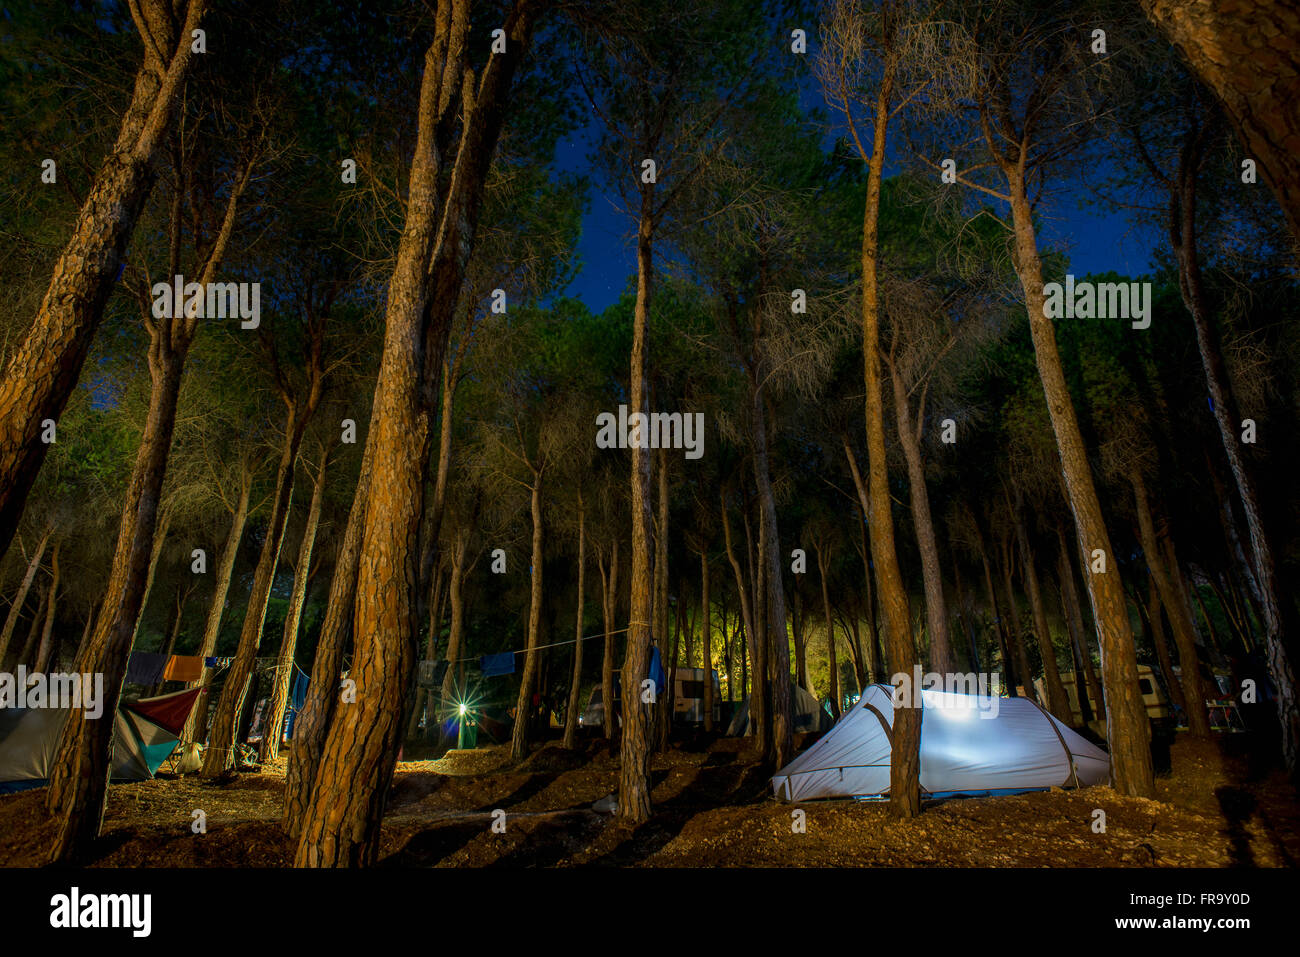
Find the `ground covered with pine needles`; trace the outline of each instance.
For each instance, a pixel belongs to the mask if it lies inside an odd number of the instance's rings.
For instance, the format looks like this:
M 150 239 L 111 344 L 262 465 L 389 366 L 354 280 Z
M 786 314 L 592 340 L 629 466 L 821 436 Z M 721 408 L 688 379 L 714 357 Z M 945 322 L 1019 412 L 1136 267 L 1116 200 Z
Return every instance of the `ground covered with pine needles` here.
M 1290 867 L 1300 858 L 1300 811 L 1294 790 L 1279 770 L 1253 768 L 1236 738 L 1182 739 L 1173 748 L 1172 771 L 1157 778 L 1158 800 L 1126 798 L 1105 787 L 935 802 L 915 821 L 896 821 L 882 803 L 847 801 L 804 803 L 805 830 L 794 828 L 793 807 L 771 800 L 768 773 L 754 758 L 747 739 L 703 737 L 677 745 L 652 761 L 654 817 L 642 826 L 623 825 L 604 808 L 618 784 L 618 758 L 602 740 L 589 740 L 575 753 L 550 742 L 519 764 L 510 763 L 507 745 L 399 763 L 382 835 L 382 865 L 400 867 L 578 866 L 727 867 L 983 866 Z M 111 787 L 102 835 L 90 864 L 104 867 L 290 866 L 294 849 L 279 827 L 284 788 L 284 761 L 256 771 L 237 773 L 215 783 L 173 776 Z M 0 866 L 39 866 L 53 830 L 41 811 L 43 789 L 0 798 Z M 206 814 L 207 832 L 195 835 L 190 827 L 198 808 Z M 1095 832 L 1096 808 L 1105 811 L 1105 833 Z M 497 811 L 505 811 L 505 832 L 492 830 Z

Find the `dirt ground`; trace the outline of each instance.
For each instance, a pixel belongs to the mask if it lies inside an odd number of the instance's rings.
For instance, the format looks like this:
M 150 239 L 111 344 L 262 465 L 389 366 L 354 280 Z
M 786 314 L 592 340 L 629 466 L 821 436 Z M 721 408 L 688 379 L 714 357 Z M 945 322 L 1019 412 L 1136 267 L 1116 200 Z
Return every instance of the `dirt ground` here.
M 450 752 L 438 760 L 403 761 L 398 766 L 382 837 L 382 865 L 401 867 L 574 866 L 725 867 L 985 866 L 1292 867 L 1300 855 L 1300 810 L 1295 793 L 1280 772 L 1253 773 L 1232 738 L 1217 737 L 1208 742 L 1180 741 L 1173 748 L 1173 773 L 1157 778 L 1158 800 L 1125 798 L 1106 787 L 933 802 L 916 821 L 892 820 L 883 803 L 850 801 L 804 803 L 805 831 L 794 829 L 794 807 L 772 801 L 766 775 L 741 739 L 718 738 L 684 743 L 652 761 L 654 816 L 644 825 L 630 828 L 592 806 L 617 790 L 618 762 L 602 741 L 591 741 L 577 754 L 549 744 L 512 767 L 506 745 Z M 102 837 L 91 865 L 104 867 L 289 866 L 294 851 L 278 825 L 284 791 L 284 762 L 209 784 L 191 776 L 111 786 Z M 41 811 L 42 789 L 0 798 L 0 866 L 42 865 L 51 827 Z M 190 830 L 196 808 L 206 813 L 207 833 Z M 1105 833 L 1093 832 L 1094 809 L 1105 811 Z M 493 831 L 494 811 L 505 811 L 505 833 Z

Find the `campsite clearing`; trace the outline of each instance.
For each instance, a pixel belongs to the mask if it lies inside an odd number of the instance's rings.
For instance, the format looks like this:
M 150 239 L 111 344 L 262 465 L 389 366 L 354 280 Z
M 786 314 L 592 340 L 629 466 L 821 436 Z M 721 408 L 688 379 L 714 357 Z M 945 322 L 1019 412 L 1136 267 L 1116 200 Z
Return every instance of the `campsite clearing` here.
M 716 738 L 675 749 L 652 760 L 654 816 L 639 828 L 626 827 L 591 806 L 617 789 L 617 760 L 599 740 L 574 753 L 549 745 L 512 768 L 506 746 L 448 753 L 442 759 L 399 763 L 382 836 L 381 864 L 392 866 L 1231 866 L 1293 866 L 1300 855 L 1300 819 L 1291 790 L 1279 771 L 1253 775 L 1244 757 L 1228 754 L 1232 739 L 1180 740 L 1173 749 L 1173 773 L 1157 778 L 1159 801 L 1125 798 L 1104 787 L 939 802 L 911 823 L 892 820 L 884 803 L 847 801 L 783 804 L 772 800 L 768 777 L 752 759 L 747 739 Z M 259 772 L 233 775 L 218 783 L 170 777 L 112 786 L 94 866 L 289 866 L 293 848 L 278 826 L 285 780 L 282 760 Z M 50 825 L 41 820 L 42 789 L 0 798 L 0 866 L 41 865 Z M 190 832 L 195 808 L 207 814 L 207 834 Z M 1106 812 L 1106 834 L 1092 833 L 1093 811 Z M 492 833 L 493 810 L 506 811 L 506 832 Z M 792 812 L 805 811 L 807 833 L 792 832 Z

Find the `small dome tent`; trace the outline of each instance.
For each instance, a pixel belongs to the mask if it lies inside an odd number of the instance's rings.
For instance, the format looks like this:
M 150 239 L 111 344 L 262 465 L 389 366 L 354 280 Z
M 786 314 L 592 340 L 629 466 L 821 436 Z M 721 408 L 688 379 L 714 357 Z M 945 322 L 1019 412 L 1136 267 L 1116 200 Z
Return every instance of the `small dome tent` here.
M 993 698 L 931 690 L 921 691 L 920 783 L 924 796 L 937 797 L 964 794 L 1014 793 L 1057 786 L 1084 786 L 1107 783 L 1111 766 L 1107 754 L 1065 726 L 1028 698 Z M 894 709 L 891 686 L 871 685 L 856 704 L 821 739 L 771 779 L 775 796 L 786 801 L 888 795 L 890 784 L 891 737 Z
M 827 731 L 832 727 L 832 717 L 817 699 L 806 690 L 792 681 L 790 685 L 790 695 L 792 730 L 796 733 L 805 733 Z M 753 733 L 749 710 L 750 698 L 747 694 L 738 706 L 726 732 L 730 736 L 745 736 Z

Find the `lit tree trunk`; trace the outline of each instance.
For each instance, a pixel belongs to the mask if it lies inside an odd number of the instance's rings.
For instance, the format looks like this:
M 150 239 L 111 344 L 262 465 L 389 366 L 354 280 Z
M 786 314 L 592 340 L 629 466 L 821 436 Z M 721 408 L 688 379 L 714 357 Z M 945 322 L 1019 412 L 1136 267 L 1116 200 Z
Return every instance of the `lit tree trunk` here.
M 336 708 L 342 701 L 339 685 L 344 655 L 350 641 L 366 511 L 372 472 L 373 429 L 368 435 L 344 537 L 339 549 L 304 706 L 295 722 L 293 746 L 287 772 L 283 824 L 290 837 L 299 838 L 315 783 L 329 728 Z
M 421 569 L 420 573 L 421 595 L 425 595 L 434 574 L 443 515 L 445 508 L 446 492 L 451 460 L 455 382 L 456 373 L 449 359 L 444 356 L 441 377 L 442 384 L 439 429 L 439 451 L 433 491 L 433 500 L 426 512 L 424 535 L 421 552 Z
M 169 506 L 163 505 L 159 510 L 150 557 L 148 564 L 140 607 L 141 615 L 147 606 L 156 576 L 157 568 L 170 526 L 172 510 Z M 132 648 L 138 633 L 140 619 L 138 614 L 132 638 Z
M 941 674 L 953 672 L 955 668 L 937 541 L 931 511 L 920 444 L 921 430 L 924 420 L 924 402 L 913 420 L 906 388 L 898 371 L 891 361 L 890 370 L 899 439 L 907 466 L 914 527 L 921 559 L 926 602 L 927 627 L 930 640 L 930 668 Z
M 760 512 L 760 560 L 762 571 L 765 623 L 763 649 L 767 659 L 764 671 L 768 681 L 767 705 L 771 710 L 771 735 L 769 756 L 777 768 L 784 767 L 794 757 L 793 728 L 790 707 L 790 655 L 787 631 L 787 613 L 782 575 L 781 551 L 773 491 L 771 486 L 767 452 L 765 420 L 762 416 L 762 399 L 756 397 L 754 407 L 760 418 L 756 429 L 755 474 Z
M 653 634 L 661 656 L 661 663 L 668 682 L 663 695 L 657 701 L 653 714 L 652 738 L 655 750 L 666 751 L 672 716 L 672 698 L 674 686 L 675 652 L 669 659 L 668 626 L 669 620 L 667 543 L 668 535 L 669 479 L 667 469 L 666 450 L 660 450 L 658 458 L 658 515 L 655 523 L 654 596 L 652 607 Z
M 710 580 L 707 550 L 702 548 L 700 553 L 701 565 L 701 604 L 703 621 L 702 640 L 702 655 L 705 674 L 704 699 L 704 730 L 711 733 L 714 729 L 713 711 L 714 707 L 713 670 L 713 655 L 711 635 Z
M 650 536 L 651 518 L 650 452 L 637 444 L 632 447 L 631 502 L 632 522 L 630 599 L 631 603 L 622 676 L 622 725 L 618 816 L 631 824 L 646 822 L 651 814 L 648 729 L 652 713 L 642 696 L 641 683 L 645 677 L 650 650 L 653 574 Z M 637 284 L 631 364 L 630 411 L 649 413 L 646 383 L 646 339 L 652 270 L 652 239 L 649 195 L 644 195 L 637 242 Z
M 530 605 L 525 662 L 517 698 L 516 713 L 512 737 L 512 759 L 520 761 L 527 757 L 533 714 L 532 696 L 537 682 L 538 660 L 537 649 L 541 624 L 542 589 L 543 533 L 541 492 L 542 478 L 540 471 L 534 471 L 530 497 L 530 511 L 532 523 L 532 537 L 530 589 Z
M 1006 168 L 1014 227 L 1014 261 L 1024 291 L 1033 344 L 1082 551 L 1089 560 L 1086 582 L 1099 635 L 1108 718 L 1107 724 L 1113 786 L 1122 794 L 1152 798 L 1155 793 L 1150 748 L 1150 726 L 1138 684 L 1134 644 L 1115 554 L 1111 544 L 1059 356 L 1052 321 L 1046 316 L 1041 264 L 1032 213 L 1022 166 Z
M 160 0 L 142 0 L 129 6 L 146 51 L 114 145 L 97 174 L 73 228 L 73 233 L 53 269 L 51 282 L 22 345 L 12 354 L 0 382 L 0 556 L 7 550 L 49 445 L 39 439 L 46 419 L 58 420 L 75 386 L 123 263 L 123 254 L 151 190 L 159 148 L 171 130 L 179 94 L 187 78 L 192 59 L 191 32 L 199 26 L 207 0 L 165 3 Z
M 1055 648 L 1050 633 L 1035 560 L 1018 502 L 1014 512 L 1025 582 L 1043 667 L 1044 683 L 1047 694 L 1046 706 L 1055 716 L 1068 725 L 1073 724 L 1072 712 L 1067 695 L 1060 677 Z
M 46 529 L 36 547 L 4 623 L 3 630 L 0 634 L 0 667 L 3 667 L 12 637 L 28 594 L 53 531 Z
M 793 639 L 795 652 L 796 683 L 806 690 L 811 690 L 806 668 L 806 644 L 804 632 L 804 620 L 801 595 L 796 581 L 792 594 L 790 616 L 790 633 Z
M 77 671 L 103 673 L 103 715 L 115 714 L 143 601 L 168 454 L 170 448 L 182 371 L 182 358 L 171 350 L 150 350 L 152 386 L 148 416 L 127 492 L 109 582 L 94 631 L 77 664 Z M 75 861 L 98 835 L 108 786 L 113 720 L 87 720 L 84 710 L 73 709 L 63 730 L 46 797 L 46 809 L 59 820 L 59 831 L 50 848 L 51 863 Z
M 302 611 L 305 600 L 312 556 L 322 508 L 330 448 L 324 447 L 322 451 L 299 551 L 292 590 L 283 628 L 282 639 L 263 727 L 260 755 L 263 762 L 275 759 L 279 754 L 284 716 L 294 665 L 294 660 Z
M 1300 125 L 1294 105 L 1300 101 L 1300 52 L 1293 41 L 1300 33 L 1300 9 L 1285 0 L 1141 0 L 1148 15 L 1176 45 L 1201 81 L 1215 92 L 1231 118 L 1248 157 L 1256 160 L 1287 218 L 1293 237 L 1300 238 Z
M 861 256 L 865 404 L 872 559 L 887 632 L 887 657 L 893 673 L 911 677 L 917 658 L 910 627 L 907 596 L 897 558 L 889 489 L 883 417 L 883 400 L 879 346 L 879 321 L 877 268 L 880 197 L 892 76 L 884 77 L 876 103 L 873 142 L 869 161 Z M 920 813 L 919 758 L 921 711 L 910 700 L 895 706 L 891 743 L 890 807 L 895 815 L 908 819 Z
M 457 686 L 456 663 L 461 657 L 461 648 L 464 620 L 464 608 L 463 587 L 469 535 L 463 532 L 457 535 L 452 552 L 448 589 L 448 600 L 450 608 L 450 618 L 447 654 L 448 666 L 441 688 L 441 696 L 444 702 L 456 701 L 465 690 Z
M 358 572 L 354 623 L 356 698 L 346 709 L 336 711 L 327 736 L 314 788 L 302 819 L 296 866 L 366 866 L 377 859 L 381 822 L 404 725 L 405 689 L 410 686 L 419 642 L 414 595 L 419 573 L 419 533 L 427 468 L 432 394 L 474 241 L 485 180 L 504 117 L 513 75 L 528 45 L 538 5 L 529 0 L 515 0 L 503 26 L 507 52 L 492 54 L 474 84 L 466 60 L 469 6 L 455 1 L 439 9 L 438 31 L 426 57 L 405 223 L 388 294 L 384 348 L 372 418 L 372 481 L 364 519 L 362 561 Z M 442 179 L 439 128 L 451 128 L 456 114 L 464 118 L 441 217 L 438 192 Z M 463 89 L 470 93 L 463 105 L 458 94 Z
M 1197 652 L 1193 626 L 1185 604 L 1177 593 L 1162 559 L 1160 552 L 1146 488 L 1141 476 L 1135 473 L 1129 477 L 1134 490 L 1141 542 L 1150 573 L 1172 627 L 1181 665 L 1181 681 L 1189 731 L 1195 737 L 1208 737 L 1210 730 L 1204 690 L 1200 675 L 1200 660 Z
M 829 599 L 828 583 L 823 552 L 820 542 L 816 547 L 819 574 L 821 582 L 824 618 L 826 630 L 829 673 L 829 694 L 833 717 L 837 722 L 841 715 L 837 656 L 833 621 Z
M 239 549 L 248 517 L 252 484 L 252 472 L 246 471 L 241 474 L 240 494 L 233 514 L 231 526 L 218 563 L 214 588 L 202 639 L 197 654 L 205 659 L 214 655 L 222 618 Z M 202 689 L 181 734 L 181 741 L 188 742 L 205 739 L 210 686 L 214 671 L 204 666 L 202 681 Z
M 580 696 L 583 656 L 583 625 L 585 566 L 585 513 L 580 500 L 579 505 L 579 540 L 577 597 L 574 664 L 563 738 L 563 747 L 573 749 L 576 745 L 578 715 L 581 708 Z
M 725 492 L 721 501 L 721 514 L 724 533 L 725 551 L 736 581 L 742 625 L 749 645 L 753 633 L 752 614 L 748 590 L 745 584 L 743 572 L 734 550 L 725 497 Z M 746 692 L 745 689 L 748 682 L 748 675 L 746 674 L 748 657 L 742 654 L 742 698 Z M 751 694 L 751 718 L 753 699 Z
M 614 624 L 616 620 L 617 599 L 618 541 L 616 537 L 612 542 L 607 582 L 602 568 L 602 583 L 605 587 L 603 607 L 604 629 L 604 653 L 602 665 L 602 695 L 605 737 L 612 742 L 618 732 L 615 703 L 615 649 Z

